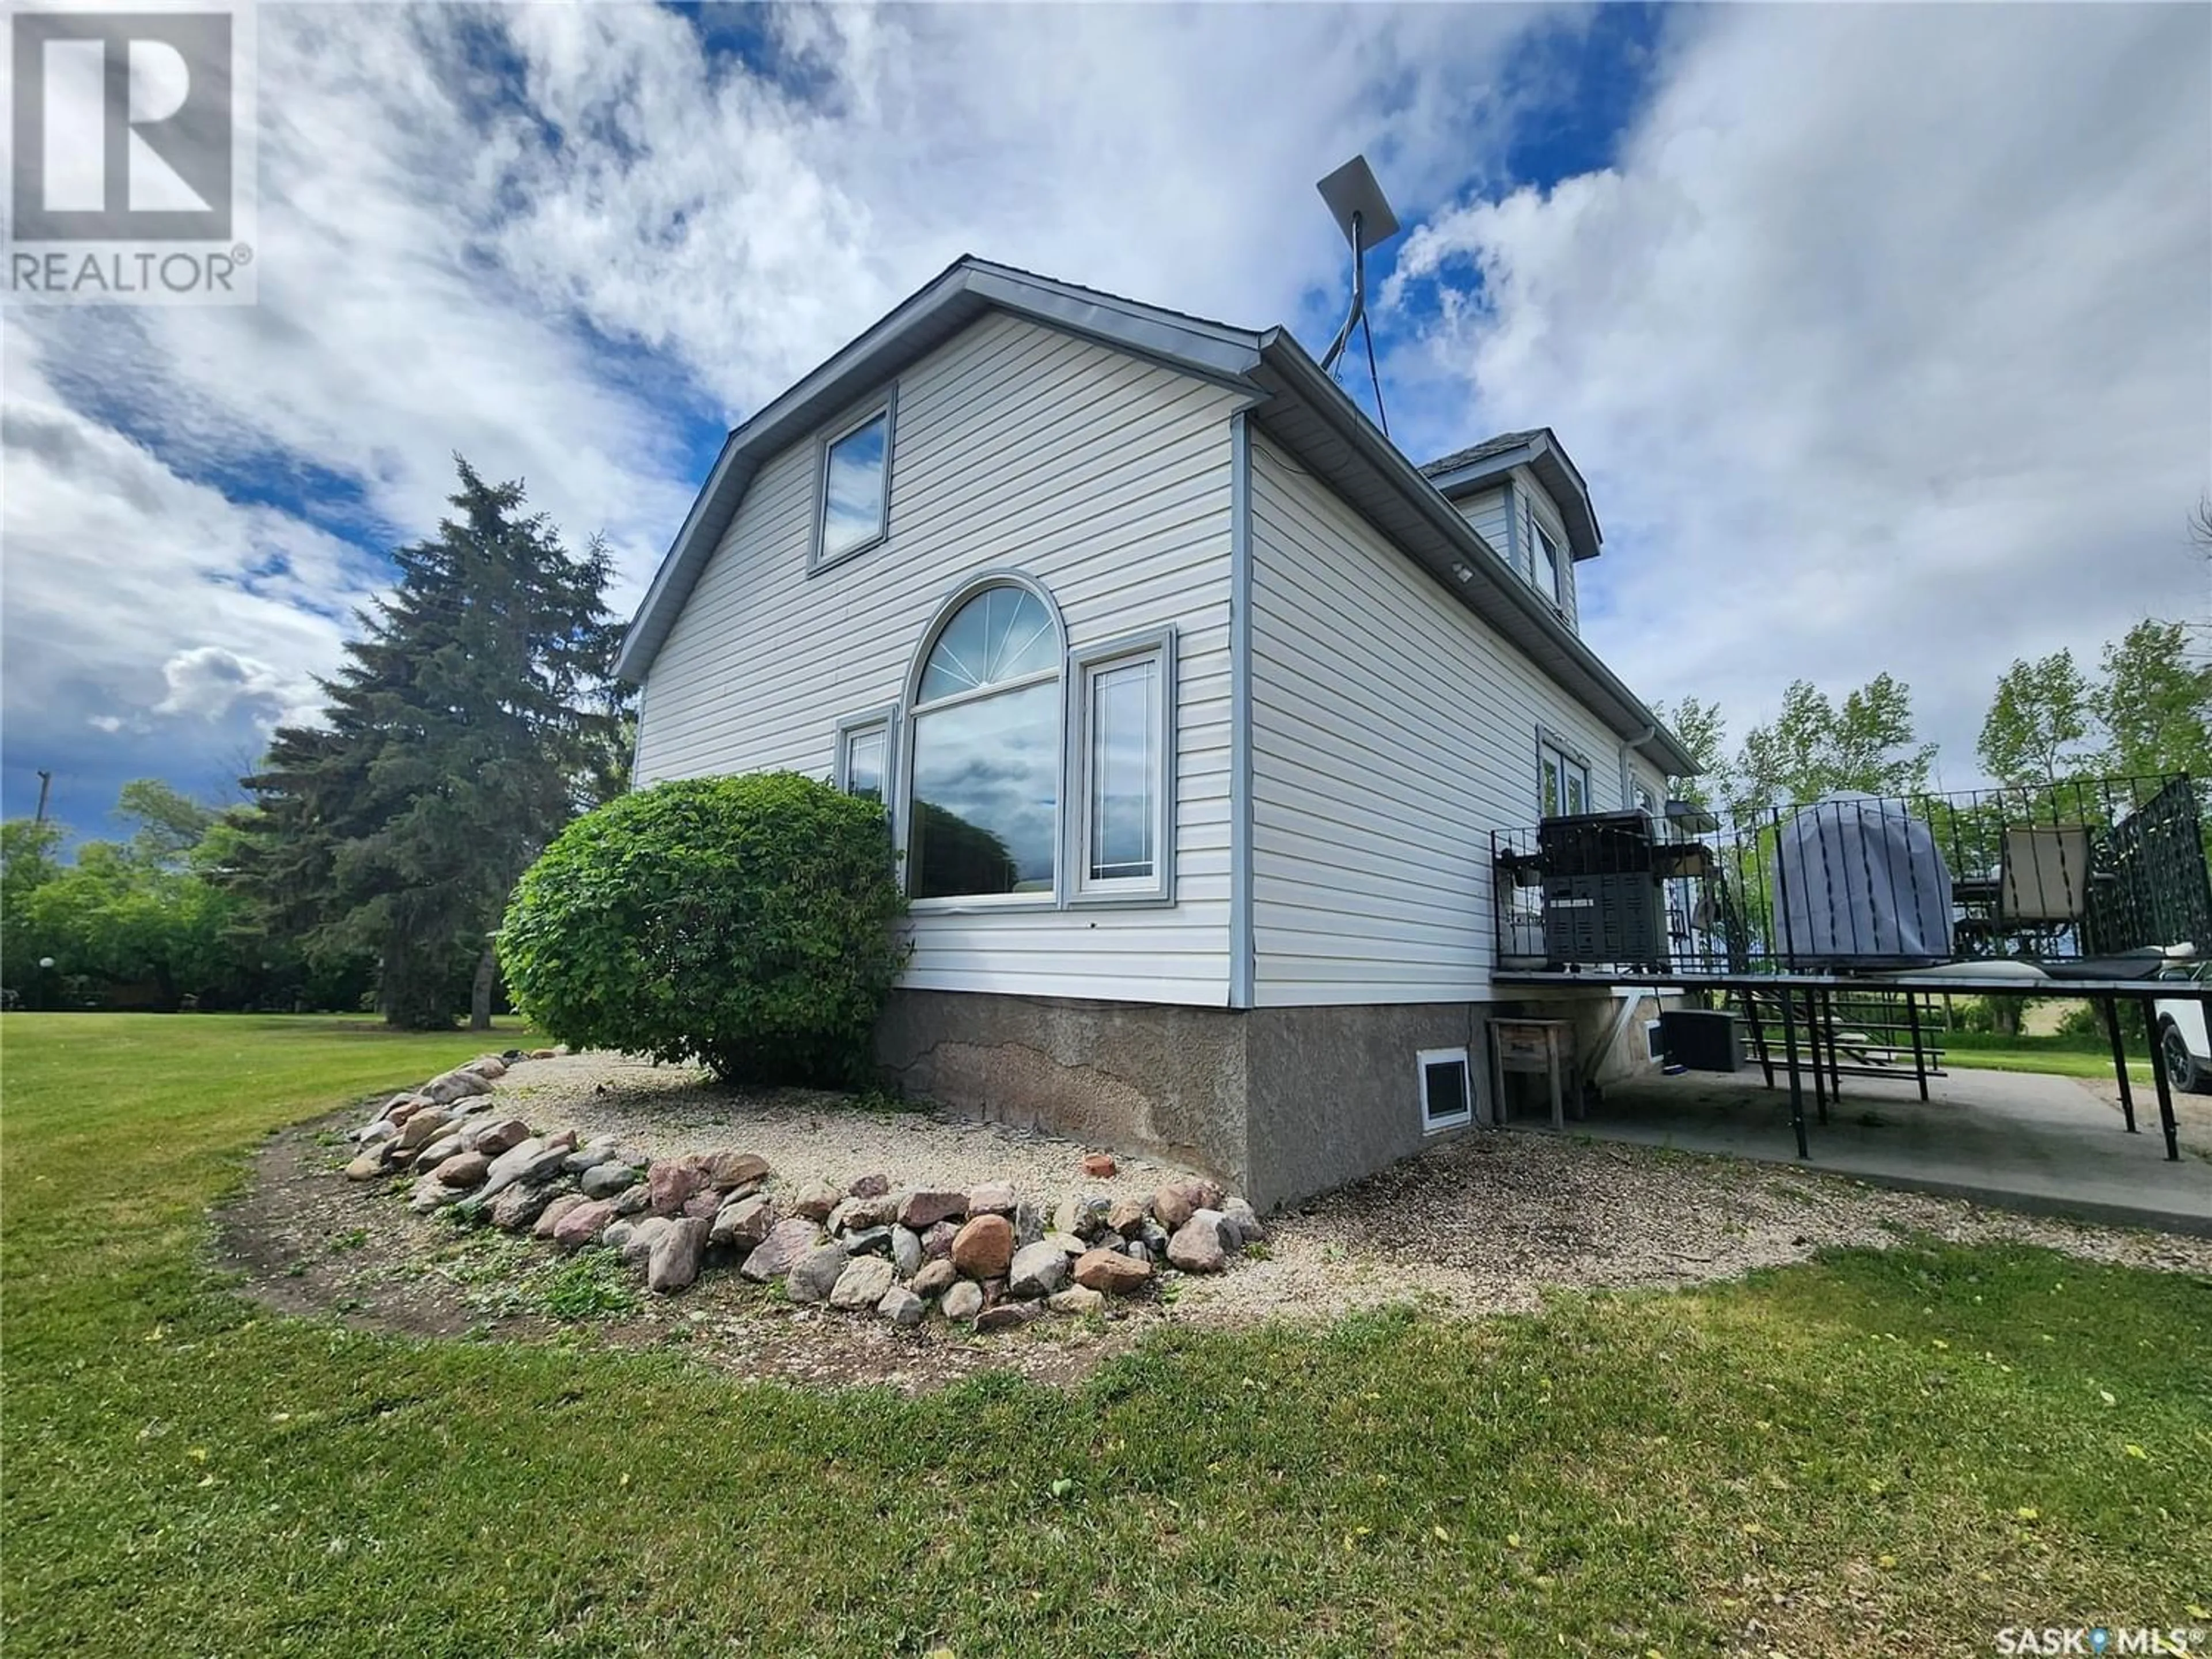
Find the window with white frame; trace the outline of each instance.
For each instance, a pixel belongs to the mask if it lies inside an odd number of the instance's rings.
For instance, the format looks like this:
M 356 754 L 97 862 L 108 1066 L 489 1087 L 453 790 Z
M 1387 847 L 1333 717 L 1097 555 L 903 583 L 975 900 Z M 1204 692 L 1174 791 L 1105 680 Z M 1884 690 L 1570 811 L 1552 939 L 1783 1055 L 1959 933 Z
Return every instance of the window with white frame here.
M 817 568 L 851 556 L 883 540 L 888 533 L 888 502 L 893 413 L 891 401 L 886 401 L 830 437 L 823 444 L 813 562 Z
M 1173 635 L 1163 632 L 1091 648 L 1076 654 L 1071 665 L 1076 694 L 1074 768 L 1076 896 L 1079 898 L 1161 898 L 1170 890 L 1172 836 Z
M 1537 587 L 1555 606 L 1563 604 L 1562 554 L 1558 544 L 1541 524 L 1534 524 L 1535 550 L 1534 576 Z
M 1468 1125 L 1473 1120 L 1473 1097 L 1468 1048 L 1457 1048 L 1419 1050 L 1416 1057 L 1423 1132 L 1427 1133 Z
M 843 792 L 880 802 L 889 799 L 891 766 L 890 724 L 888 711 L 849 719 L 839 725 L 836 786 Z
M 1061 647 L 1057 623 L 1042 599 L 1012 582 L 986 586 L 966 599 L 935 633 L 918 678 L 908 733 L 912 811 L 908 819 L 909 896 L 918 900 L 998 895 L 1054 896 L 1059 833 L 1058 803 L 1062 772 L 1060 686 Z
M 1588 761 L 1566 750 L 1547 737 L 1540 739 L 1540 760 L 1541 816 L 1547 817 L 1584 813 L 1592 810 Z

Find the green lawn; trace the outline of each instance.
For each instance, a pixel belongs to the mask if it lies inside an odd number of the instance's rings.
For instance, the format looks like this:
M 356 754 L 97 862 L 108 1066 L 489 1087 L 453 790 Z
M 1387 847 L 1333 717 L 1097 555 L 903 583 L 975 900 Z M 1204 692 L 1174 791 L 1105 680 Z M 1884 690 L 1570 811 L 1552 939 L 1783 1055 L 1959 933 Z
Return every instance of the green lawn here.
M 2114 1077 L 2109 1047 L 2106 1040 L 2052 1036 L 2009 1036 L 1983 1032 L 1945 1031 L 1930 1039 L 1944 1050 L 1946 1068 L 1968 1068 L 2047 1073 L 2108 1082 Z M 2154 1085 L 2150 1048 L 2132 1017 L 2125 1028 L 2131 1081 L 2146 1086 Z
M 1788 1653 L 1986 1652 L 2006 1624 L 2186 1623 L 2212 1601 L 2211 1285 L 2015 1250 L 1855 1253 L 1697 1294 L 1560 1297 L 1539 1316 L 1462 1323 L 1394 1312 L 1325 1328 L 1158 1336 L 1071 1393 L 993 1377 L 915 1401 L 874 1389 L 826 1396 L 736 1382 L 668 1349 L 400 1340 L 273 1316 L 236 1297 L 209 1268 L 205 1215 L 260 1133 L 337 1102 L 415 1080 L 483 1047 L 465 1036 L 404 1038 L 332 1020 L 15 1015 L 0 1021 L 0 1294 L 4 1294 L 4 1633 L 10 1655 L 928 1654 Z

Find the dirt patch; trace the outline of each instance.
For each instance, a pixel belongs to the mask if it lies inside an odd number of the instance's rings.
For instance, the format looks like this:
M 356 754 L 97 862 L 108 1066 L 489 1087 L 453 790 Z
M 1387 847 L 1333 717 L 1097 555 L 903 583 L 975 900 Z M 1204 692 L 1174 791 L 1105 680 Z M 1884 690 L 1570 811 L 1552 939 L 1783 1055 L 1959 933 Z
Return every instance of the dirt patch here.
M 2077 1225 L 1775 1166 L 1523 1131 L 1469 1134 L 1269 1222 L 1269 1241 L 1217 1277 L 1170 1277 L 1160 1293 L 1111 1304 L 1105 1317 L 1048 1319 L 1016 1334 L 981 1338 L 933 1317 L 915 1330 L 787 1301 L 719 1266 L 679 1297 L 651 1297 L 616 1275 L 591 1287 L 619 1304 L 569 1322 L 549 1313 L 578 1269 L 550 1246 L 410 1212 L 401 1198 L 410 1182 L 349 1183 L 341 1175 L 358 1110 L 278 1133 L 258 1152 L 248 1190 L 217 1216 L 219 1250 L 253 1297 L 277 1310 L 411 1335 L 672 1347 L 737 1375 L 819 1386 L 871 1383 L 920 1392 L 992 1369 L 1064 1384 L 1164 1326 L 1226 1327 L 1272 1319 L 1315 1320 L 1407 1299 L 1464 1316 L 1533 1309 L 1547 1288 L 1680 1287 L 1803 1260 L 1826 1246 L 1887 1246 L 1927 1235 L 1961 1243 L 2029 1243 L 2087 1258 L 2158 1269 L 2212 1273 L 2212 1240 Z M 897 1181 L 1012 1179 L 1026 1197 L 1047 1199 L 1076 1187 L 1079 1146 L 921 1112 L 858 1112 L 827 1097 L 753 1097 L 711 1088 L 690 1073 L 594 1056 L 520 1067 L 500 1091 L 532 1123 L 617 1131 L 658 1152 L 733 1145 L 769 1157 L 781 1189 L 819 1174 L 842 1180 L 877 1169 Z M 1110 1186 L 1149 1192 L 1165 1169 L 1133 1162 Z

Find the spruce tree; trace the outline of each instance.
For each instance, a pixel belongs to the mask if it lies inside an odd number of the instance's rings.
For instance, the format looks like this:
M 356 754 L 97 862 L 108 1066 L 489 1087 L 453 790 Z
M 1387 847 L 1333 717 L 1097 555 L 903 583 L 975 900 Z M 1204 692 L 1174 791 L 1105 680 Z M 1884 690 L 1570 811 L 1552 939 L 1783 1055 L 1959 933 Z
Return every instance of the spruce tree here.
M 328 700 L 321 726 L 279 728 L 262 770 L 245 781 L 257 805 L 234 819 L 242 838 L 241 878 L 317 959 L 366 952 L 376 960 L 379 1005 L 388 1023 L 415 1029 L 447 1026 L 473 996 L 479 1021 L 488 1011 L 489 939 L 514 883 L 561 828 L 608 787 L 609 757 L 625 717 L 608 676 L 617 635 L 602 601 L 610 563 L 598 539 L 572 558 L 544 514 L 526 514 L 521 483 L 488 484 L 457 457 L 459 487 L 435 536 L 394 552 L 398 584 L 361 622 L 339 673 L 320 684 Z

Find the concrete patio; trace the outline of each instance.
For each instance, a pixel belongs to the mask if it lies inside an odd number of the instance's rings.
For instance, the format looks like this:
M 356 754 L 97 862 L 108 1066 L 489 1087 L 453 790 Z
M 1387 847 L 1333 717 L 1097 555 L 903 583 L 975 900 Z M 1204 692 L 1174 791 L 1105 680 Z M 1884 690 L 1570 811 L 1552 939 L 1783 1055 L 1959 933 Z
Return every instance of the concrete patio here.
M 2152 1091 L 2137 1085 L 2137 1134 L 2127 1133 L 2112 1089 L 2061 1076 L 1961 1069 L 1930 1081 L 1931 1100 L 1923 1103 L 1911 1079 L 1846 1078 L 1841 1103 L 1832 1102 L 1826 1124 L 1816 1120 L 1808 1075 L 1805 1106 L 1811 1157 L 1806 1167 L 1886 1185 L 1938 1193 L 2028 1212 L 2212 1236 L 2212 1115 L 2203 1097 L 2182 1097 L 2180 1161 L 2166 1160 Z M 1597 1138 L 1796 1164 L 1786 1078 L 1770 1091 L 1755 1066 L 1736 1074 L 1692 1073 L 1611 1086 L 1568 1130 Z M 1514 1127 L 1549 1131 L 1532 1113 L 1515 1118 Z

